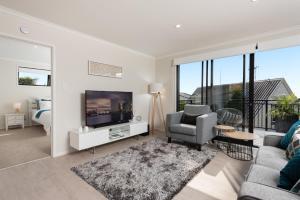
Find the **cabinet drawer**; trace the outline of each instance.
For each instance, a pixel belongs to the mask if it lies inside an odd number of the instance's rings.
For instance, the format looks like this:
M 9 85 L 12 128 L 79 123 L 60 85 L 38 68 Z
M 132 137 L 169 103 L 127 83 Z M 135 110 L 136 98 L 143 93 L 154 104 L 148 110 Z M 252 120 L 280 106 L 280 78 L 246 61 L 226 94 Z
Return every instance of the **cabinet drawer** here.
M 24 120 L 24 116 L 15 116 L 15 120 Z
M 14 119 L 16 120 L 9 120 L 7 121 L 8 125 L 22 125 L 24 122 L 24 120 L 18 120 Z
M 15 116 L 8 116 L 7 119 L 8 121 L 12 121 L 15 120 Z
M 24 120 L 24 116 L 8 116 L 7 119 L 8 121 L 19 120 Z

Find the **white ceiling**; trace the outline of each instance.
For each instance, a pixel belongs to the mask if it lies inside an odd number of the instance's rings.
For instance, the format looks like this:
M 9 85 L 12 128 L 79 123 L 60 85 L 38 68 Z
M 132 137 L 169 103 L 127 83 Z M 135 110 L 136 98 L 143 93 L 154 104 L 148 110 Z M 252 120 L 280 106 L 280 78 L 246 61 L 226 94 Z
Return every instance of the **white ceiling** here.
M 268 32 L 276 31 L 300 25 L 300 0 L 259 0 L 254 3 L 249 0 L 21 0 L 0 0 L 0 4 L 6 7 L 73 29 L 147 54 L 158 57 L 182 51 L 210 46 L 216 44 L 239 39 Z M 182 24 L 182 28 L 178 29 L 174 28 L 176 24 Z

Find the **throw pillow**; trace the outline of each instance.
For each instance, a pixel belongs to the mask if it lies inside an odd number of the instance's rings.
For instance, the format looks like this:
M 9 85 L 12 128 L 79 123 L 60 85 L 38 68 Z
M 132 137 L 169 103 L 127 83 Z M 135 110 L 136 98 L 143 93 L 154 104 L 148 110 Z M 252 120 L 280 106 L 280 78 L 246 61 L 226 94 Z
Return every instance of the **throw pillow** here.
M 290 161 L 289 160 L 285 167 L 280 171 L 280 176 L 279 180 L 278 187 L 288 190 L 291 190 L 294 185 L 296 184 L 300 177 L 300 151 L 297 151 Z
M 300 120 L 299 120 L 293 124 L 290 128 L 289 130 L 283 138 L 282 138 L 280 142 L 280 146 L 282 149 L 286 149 L 288 146 L 293 136 L 296 129 L 300 124 Z
M 196 125 L 196 118 L 201 115 L 192 115 L 184 113 L 183 112 L 182 117 L 180 123 L 194 125 Z
M 295 133 L 292 139 L 292 140 L 288 146 L 286 151 L 286 155 L 288 159 L 290 159 L 295 155 L 293 154 L 297 153 L 295 152 L 300 150 L 300 129 L 298 129 Z
M 300 179 L 299 179 L 296 184 L 295 184 L 291 190 L 291 192 L 293 192 L 299 194 L 300 194 Z

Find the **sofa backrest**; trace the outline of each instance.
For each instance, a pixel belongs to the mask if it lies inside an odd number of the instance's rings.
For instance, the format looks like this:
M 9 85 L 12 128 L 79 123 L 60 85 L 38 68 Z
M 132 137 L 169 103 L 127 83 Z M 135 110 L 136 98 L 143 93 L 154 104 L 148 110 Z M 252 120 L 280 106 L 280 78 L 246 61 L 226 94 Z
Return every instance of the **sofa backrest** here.
M 186 104 L 184 108 L 184 113 L 191 115 L 201 115 L 210 113 L 210 107 L 207 105 L 198 105 Z

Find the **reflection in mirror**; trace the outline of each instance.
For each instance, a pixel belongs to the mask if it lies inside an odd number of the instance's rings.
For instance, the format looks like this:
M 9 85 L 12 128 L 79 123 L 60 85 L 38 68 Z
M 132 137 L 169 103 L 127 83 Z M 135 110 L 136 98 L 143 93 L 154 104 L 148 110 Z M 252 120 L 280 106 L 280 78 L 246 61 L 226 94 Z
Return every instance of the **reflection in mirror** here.
M 0 169 L 1 169 L 43 158 L 49 157 L 51 153 L 52 110 L 51 108 L 53 99 L 51 93 L 52 78 L 51 47 L 15 39 L 10 37 L 0 36 L 0 91 L 1 95 L 0 102 Z
M 18 83 L 19 85 L 38 86 L 51 86 L 51 71 L 49 70 L 36 69 L 32 68 L 23 67 L 19 67 L 18 70 Z

